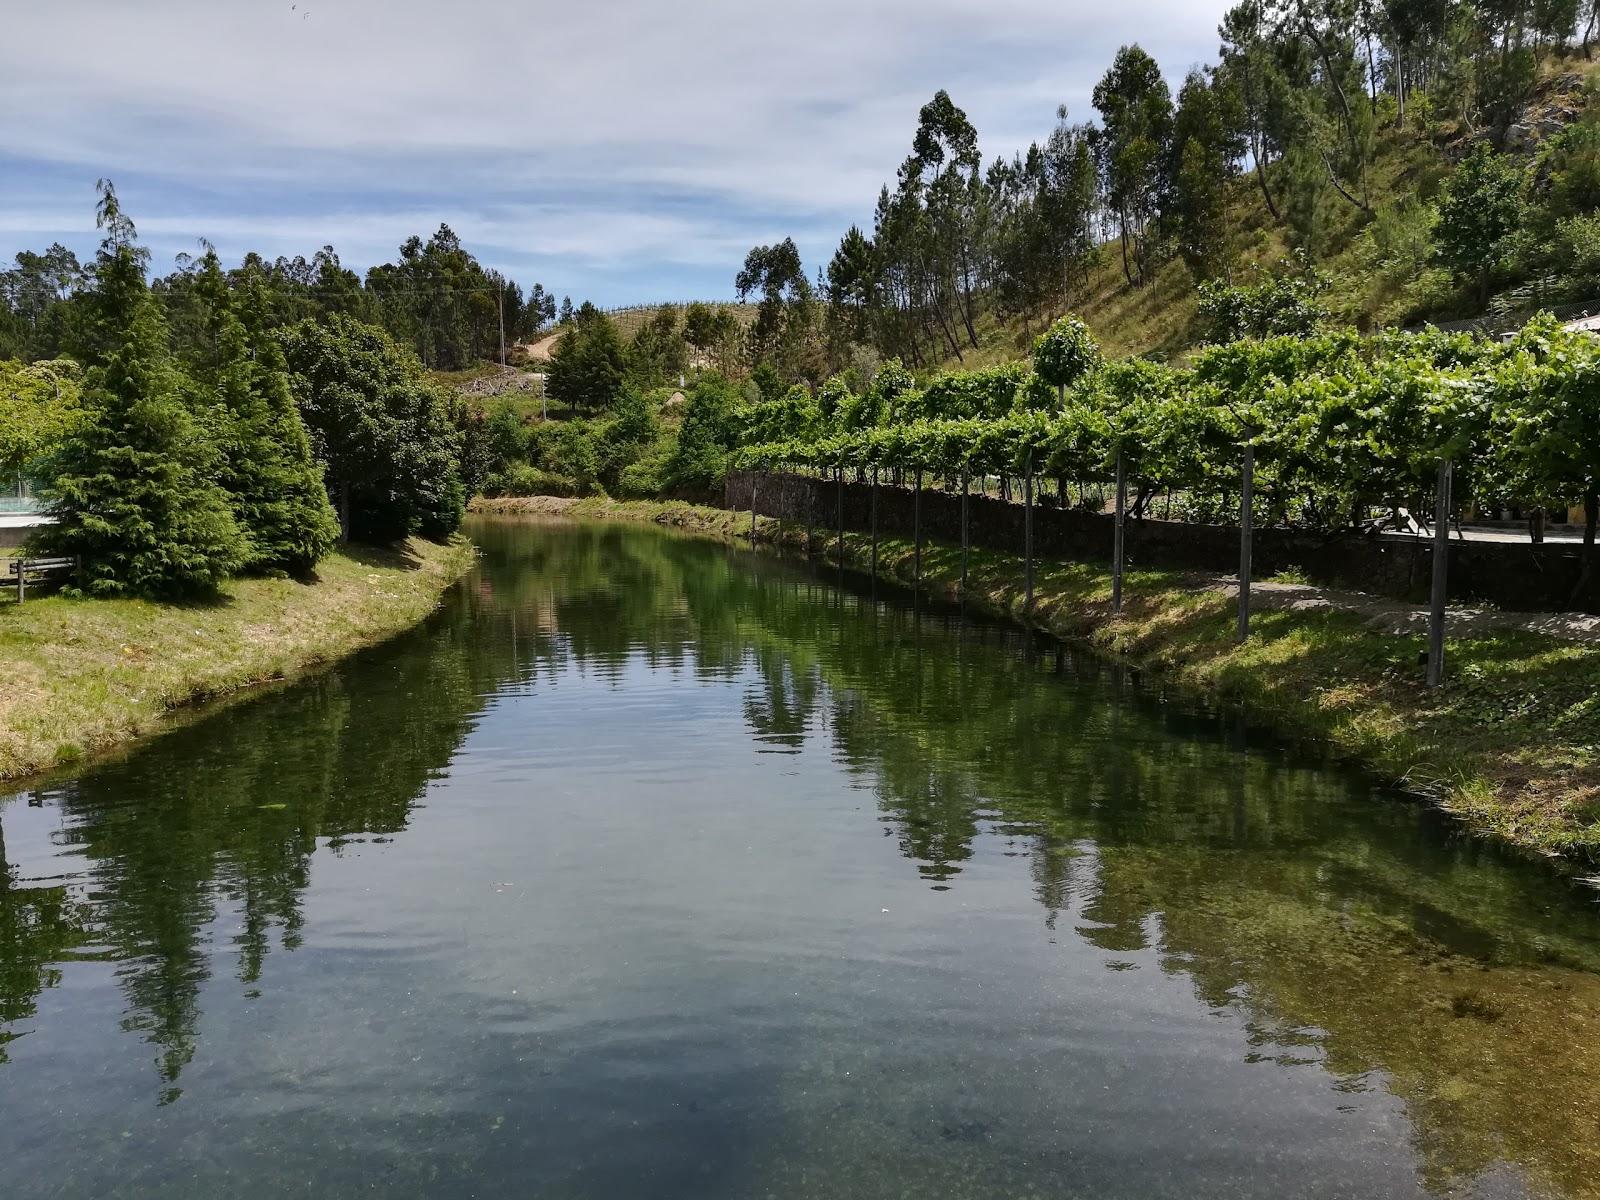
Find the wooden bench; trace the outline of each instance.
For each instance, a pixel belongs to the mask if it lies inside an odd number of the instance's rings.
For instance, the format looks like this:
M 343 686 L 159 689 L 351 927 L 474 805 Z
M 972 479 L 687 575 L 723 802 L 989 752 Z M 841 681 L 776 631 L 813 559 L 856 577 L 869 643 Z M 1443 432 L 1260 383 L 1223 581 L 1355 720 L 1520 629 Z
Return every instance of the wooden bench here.
M 27 584 L 31 580 L 36 584 L 60 578 L 76 568 L 78 562 L 72 558 L 58 557 L 54 558 L 16 558 L 11 560 L 7 574 L 15 579 L 16 597 L 19 604 L 25 601 Z

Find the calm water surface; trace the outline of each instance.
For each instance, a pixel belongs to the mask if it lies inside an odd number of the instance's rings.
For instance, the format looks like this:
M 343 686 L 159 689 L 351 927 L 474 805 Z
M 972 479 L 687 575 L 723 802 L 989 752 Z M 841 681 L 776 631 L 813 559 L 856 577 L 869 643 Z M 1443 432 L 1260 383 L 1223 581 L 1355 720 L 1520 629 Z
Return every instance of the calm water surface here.
M 1358 777 L 1243 735 L 1235 724 L 1014 634 L 924 613 L 809 568 L 644 528 L 479 521 L 483 563 L 426 627 L 312 680 L 214 714 L 111 763 L 0 806 L 0 1196 L 997 1197 L 1600 1196 L 1600 917 L 1591 898 L 1474 844 Z

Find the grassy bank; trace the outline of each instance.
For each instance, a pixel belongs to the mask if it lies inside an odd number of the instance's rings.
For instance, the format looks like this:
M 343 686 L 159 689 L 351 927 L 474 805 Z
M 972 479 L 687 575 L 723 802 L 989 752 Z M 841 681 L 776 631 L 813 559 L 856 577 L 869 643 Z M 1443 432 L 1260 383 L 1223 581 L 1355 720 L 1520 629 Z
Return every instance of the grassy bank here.
M 285 678 L 407 629 L 433 609 L 442 591 L 465 571 L 473 556 L 464 540 L 443 546 L 415 539 L 396 551 L 355 548 L 336 552 L 318 565 L 316 580 L 242 579 L 230 582 L 215 602 L 171 606 L 140 600 L 78 600 L 52 595 L 22 603 L 0 601 L 0 778 L 13 778 L 74 761 L 157 729 L 173 709 L 265 681 Z
M 1031 624 L 1059 636 L 1087 641 L 1107 654 L 1151 668 L 1186 688 L 1235 704 L 1277 731 L 1329 747 L 1435 799 L 1477 833 L 1583 864 L 1600 858 L 1600 647 L 1505 629 L 1448 642 L 1449 681 L 1438 691 L 1425 689 L 1418 659 L 1424 637 L 1380 632 L 1360 616 L 1323 609 L 1283 608 L 1255 613 L 1248 642 L 1235 644 L 1233 599 L 1178 571 L 1137 571 L 1126 576 L 1124 613 L 1112 615 L 1108 565 L 1045 561 L 1038 566 Z M 562 501 L 535 499 L 480 503 L 482 511 L 537 512 L 647 520 L 725 537 L 748 537 L 750 515 L 669 502 Z M 1018 556 L 974 548 L 970 559 L 968 603 L 994 616 L 1023 618 L 1023 578 Z M 954 598 L 960 585 L 960 547 L 930 542 L 923 551 L 923 590 Z M 912 580 L 913 548 L 906 539 L 881 538 L 879 572 L 904 585 Z M 765 518 L 758 523 L 758 539 L 803 550 L 806 530 Z M 867 536 L 851 533 L 844 538 L 844 561 L 858 569 L 870 562 Z M 819 529 L 816 544 L 832 560 L 838 552 L 837 535 Z

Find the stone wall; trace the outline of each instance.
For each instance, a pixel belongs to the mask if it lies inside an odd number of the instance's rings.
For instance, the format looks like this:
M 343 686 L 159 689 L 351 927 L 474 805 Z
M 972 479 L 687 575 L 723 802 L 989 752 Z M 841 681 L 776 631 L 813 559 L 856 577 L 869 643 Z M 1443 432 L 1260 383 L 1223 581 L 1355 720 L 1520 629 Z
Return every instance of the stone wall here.
M 1431 577 L 1432 546 L 1430 540 L 1398 535 L 1325 535 L 1278 528 L 1257 529 L 1254 544 L 1254 576 L 1259 579 L 1296 567 L 1314 581 L 1410 600 L 1425 602 Z M 1449 595 L 1453 602 L 1484 602 L 1509 610 L 1563 611 L 1581 574 L 1580 549 L 1575 543 L 1451 541 Z M 819 529 L 835 529 L 841 507 L 845 529 L 862 532 L 870 528 L 871 485 L 833 482 L 807 476 L 733 472 L 726 482 L 724 504 L 748 511 L 754 482 L 758 513 L 800 523 L 812 520 Z M 1239 554 L 1238 528 L 1147 519 L 1126 522 L 1127 566 L 1170 567 L 1236 574 Z M 1046 507 L 1035 508 L 1035 549 L 1039 557 L 1111 561 L 1114 522 L 1110 516 Z M 968 501 L 972 545 L 1023 552 L 1023 506 L 974 495 Z M 922 491 L 921 518 L 925 537 L 960 542 L 960 496 L 930 489 Z M 883 484 L 878 489 L 878 529 L 887 535 L 913 536 L 915 492 Z M 1580 609 L 1600 613 L 1600 589 L 1592 586 Z

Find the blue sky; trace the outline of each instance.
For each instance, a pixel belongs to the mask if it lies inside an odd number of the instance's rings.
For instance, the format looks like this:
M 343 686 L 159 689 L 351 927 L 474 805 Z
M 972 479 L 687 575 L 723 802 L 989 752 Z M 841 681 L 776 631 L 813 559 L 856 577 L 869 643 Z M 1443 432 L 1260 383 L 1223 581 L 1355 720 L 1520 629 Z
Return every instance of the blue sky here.
M 481 260 L 521 281 L 604 304 L 731 296 L 734 274 L 750 245 L 794 236 L 813 275 L 851 222 L 868 224 L 877 192 L 907 153 L 919 106 L 943 86 L 976 124 L 986 159 L 1047 135 L 1061 102 L 1076 120 L 1092 116 L 1088 94 L 1120 44 L 1136 40 L 1157 57 L 1175 87 L 1189 68 L 1214 59 L 1222 4 L 1142 0 L 1116 5 L 1040 0 L 861 0 L 702 0 L 519 4 L 494 0 L 9 0 L 0 47 L 0 258 L 59 240 L 85 254 L 94 247 L 94 180 L 111 177 L 160 270 L 207 238 L 231 263 L 246 251 L 308 255 L 327 242 L 356 270 L 391 258 L 403 238 L 449 223 Z

